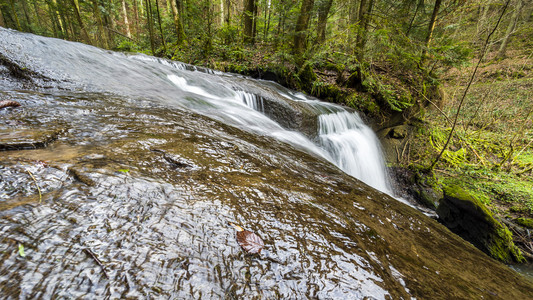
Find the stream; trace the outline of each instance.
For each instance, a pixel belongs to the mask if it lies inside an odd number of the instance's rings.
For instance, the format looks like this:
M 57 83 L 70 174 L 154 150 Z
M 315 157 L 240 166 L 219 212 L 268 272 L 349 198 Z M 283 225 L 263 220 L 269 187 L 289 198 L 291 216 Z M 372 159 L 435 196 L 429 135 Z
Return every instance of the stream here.
M 440 299 L 505 298 L 524 299 L 533 294 L 533 285 L 510 268 L 498 263 L 417 210 L 394 198 L 377 138 L 355 111 L 305 96 L 268 81 L 260 81 L 139 54 L 114 53 L 87 45 L 0 29 L 0 100 L 18 101 L 21 107 L 0 108 L 0 299 L 74 298 L 193 299 L 243 298 L 324 299 Z M 260 255 L 245 254 L 237 242 L 230 221 L 258 234 L 266 244 Z

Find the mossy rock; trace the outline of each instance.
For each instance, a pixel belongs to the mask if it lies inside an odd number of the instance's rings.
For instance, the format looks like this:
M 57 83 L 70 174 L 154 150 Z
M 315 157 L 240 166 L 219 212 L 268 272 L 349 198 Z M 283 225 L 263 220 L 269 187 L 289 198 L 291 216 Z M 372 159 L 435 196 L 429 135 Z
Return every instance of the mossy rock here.
M 525 218 L 521 217 L 516 219 L 516 222 L 520 225 L 527 228 L 533 229 L 533 219 L 531 218 Z
M 440 221 L 453 232 L 464 238 L 478 248 L 492 257 L 503 262 L 508 263 L 512 261 L 521 262 L 525 260 L 520 251 L 514 244 L 512 239 L 512 235 L 505 225 L 500 224 L 493 216 L 487 208 L 477 199 L 457 185 L 450 185 L 443 188 L 444 195 L 439 204 L 437 211 Z
M 315 82 L 317 78 L 317 75 L 315 74 L 311 64 L 310 63 L 306 63 L 299 71 L 298 73 L 299 83 L 301 89 L 307 92 L 311 92 L 313 86 L 313 82 Z

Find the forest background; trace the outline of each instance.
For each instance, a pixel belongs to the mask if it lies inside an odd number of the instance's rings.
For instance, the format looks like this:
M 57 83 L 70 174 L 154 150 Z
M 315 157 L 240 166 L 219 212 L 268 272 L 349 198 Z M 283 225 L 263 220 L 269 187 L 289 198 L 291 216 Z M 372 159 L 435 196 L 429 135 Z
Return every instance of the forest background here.
M 275 81 L 321 99 L 350 106 L 368 116 L 383 141 L 389 165 L 401 184 L 399 189 L 431 208 L 435 208 L 445 185 L 458 184 L 477 198 L 514 231 L 516 243 L 526 252 L 533 253 L 533 242 L 524 228 L 533 228 L 533 21 L 533 0 L 523 0 L 249 0 L 0 0 L 0 26 L 41 35 L 76 41 L 118 51 L 139 52 L 211 68 Z

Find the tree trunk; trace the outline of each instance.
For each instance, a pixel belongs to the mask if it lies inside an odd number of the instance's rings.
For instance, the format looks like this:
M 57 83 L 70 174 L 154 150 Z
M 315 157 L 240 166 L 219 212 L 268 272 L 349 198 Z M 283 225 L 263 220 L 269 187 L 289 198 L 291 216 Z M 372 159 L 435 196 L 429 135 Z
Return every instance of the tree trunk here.
M 37 1 L 32 1 L 33 6 L 35 13 L 35 15 L 39 25 L 39 28 L 43 28 L 43 25 L 41 20 L 41 16 L 39 14 L 38 6 Z
M 16 28 L 18 31 L 22 31 L 22 29 L 18 16 L 16 12 L 15 6 L 15 2 L 14 0 L 10 0 L 10 5 L 11 11 L 16 27 Z
M 137 1 L 139 0 L 133 0 L 133 4 L 134 16 L 135 20 L 134 21 L 134 30 L 135 30 L 134 34 L 136 38 L 136 40 L 139 40 L 139 35 L 140 31 L 139 24 L 139 9 Z M 142 8 L 142 4 L 141 2 L 141 6 Z
M 359 0 L 351 0 L 350 4 L 349 15 L 349 25 L 355 25 L 358 21 L 359 11 L 359 7 L 357 4 Z
M 2 6 L 0 4 L 0 26 L 2 27 L 6 27 L 5 24 L 3 14 Z
M 267 40 L 270 27 L 271 16 L 272 12 L 271 4 L 271 0 L 268 0 L 267 2 L 267 6 L 265 10 L 265 16 L 266 24 L 264 27 L 264 40 Z
M 88 44 L 91 44 L 91 41 L 85 27 L 81 17 L 78 0 L 71 0 L 71 3 L 74 9 L 75 15 L 78 23 L 80 27 L 83 40 Z
M 28 8 L 26 0 L 21 0 L 24 13 L 24 14 L 26 21 L 26 30 L 31 33 L 33 32 L 32 29 L 32 24 L 30 16 L 28 12 Z
M 130 23 L 128 17 L 127 8 L 125 0 L 122 0 L 122 9 L 124 17 L 125 28 L 126 30 L 126 34 L 128 38 L 132 38 Z
M 509 24 L 507 28 L 506 33 L 502 42 L 499 49 L 497 56 L 499 58 L 504 58 L 505 56 L 506 49 L 509 41 L 515 29 L 519 19 L 521 10 L 522 10 L 523 2 L 522 0 L 517 0 L 515 9 L 512 16 Z
M 325 40 L 325 36 L 327 21 L 328 15 L 333 2 L 333 0 L 324 0 L 319 7 L 318 15 L 317 34 L 317 42 L 318 44 L 322 44 Z
M 182 22 L 180 16 L 180 14 L 178 10 L 176 1 L 174 0 L 170 0 L 170 1 L 172 12 L 177 39 L 177 45 L 181 45 L 183 43 L 184 39 L 184 32 Z
M 424 0 L 419 0 L 409 24 L 407 29 L 406 32 L 406 36 L 410 36 L 409 35 L 411 31 L 415 20 L 418 13 L 421 8 L 423 9 L 424 4 Z
M 225 6 L 224 17 L 224 21 L 227 26 L 229 26 L 231 21 L 231 0 L 220 0 L 226 2 Z
M 360 62 L 364 60 L 364 55 L 367 38 L 367 34 L 369 27 L 371 19 L 371 15 L 373 8 L 374 4 L 374 0 L 370 0 L 367 4 L 366 0 L 361 0 L 360 4 L 359 13 L 359 31 L 357 37 L 356 46 L 358 59 Z
M 52 24 L 53 37 L 58 38 L 60 37 L 60 26 L 57 21 L 54 8 L 53 9 L 52 3 L 47 1 L 46 3 L 48 8 L 48 14 Z
M 441 6 L 442 0 L 436 0 L 435 3 L 431 18 L 429 23 L 428 32 L 426 39 L 426 49 L 429 49 L 436 23 L 436 19 Z
M 244 7 L 243 17 L 244 25 L 244 42 L 246 43 L 253 44 L 254 42 L 254 23 L 255 25 L 254 17 L 256 10 L 255 0 L 245 0 Z
M 159 4 L 158 0 L 155 0 L 157 16 L 158 20 L 159 28 L 161 36 L 163 47 L 164 52 L 166 55 L 167 51 L 165 37 L 164 33 L 162 29 L 162 22 L 160 14 Z
M 307 33 L 312 7 L 313 9 L 314 0 L 303 0 L 299 15 L 297 21 L 295 28 L 293 53 L 294 52 L 297 56 L 303 53 L 306 47 Z
M 156 54 L 155 53 L 155 42 L 154 38 L 153 21 L 151 5 L 151 1 L 149 0 L 144 0 L 145 2 L 145 8 L 147 19 L 147 24 L 149 33 L 151 50 L 152 55 Z
M 108 49 L 109 47 L 108 40 L 107 42 L 106 35 L 104 25 L 100 11 L 99 5 L 98 1 L 93 1 L 93 12 L 96 19 L 99 34 L 96 36 L 101 38 L 98 39 L 99 43 L 99 46 L 103 48 Z

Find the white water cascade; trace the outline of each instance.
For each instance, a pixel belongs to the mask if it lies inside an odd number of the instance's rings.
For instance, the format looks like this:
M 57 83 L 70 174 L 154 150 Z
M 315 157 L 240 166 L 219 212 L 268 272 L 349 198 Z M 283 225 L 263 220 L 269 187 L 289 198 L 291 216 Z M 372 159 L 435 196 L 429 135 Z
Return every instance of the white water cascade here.
M 204 82 L 200 84 L 192 84 L 185 78 L 175 75 L 168 75 L 169 80 L 182 90 L 202 97 L 203 101 L 208 101 L 211 105 L 217 108 L 216 114 L 223 118 L 249 130 L 268 135 L 325 158 L 334 164 L 346 173 L 387 194 L 393 195 L 387 174 L 379 141 L 374 133 L 362 120 L 356 112 L 349 112 L 340 106 L 311 99 L 300 93 L 289 93 L 279 90 L 278 94 L 287 101 L 306 102 L 318 115 L 318 129 L 317 138 L 314 142 L 304 135 L 298 132 L 285 129 L 276 122 L 265 115 L 265 104 L 263 98 L 251 93 L 239 90 L 235 91 L 215 84 L 217 90 L 211 88 Z
M 319 115 L 319 134 L 320 144 L 331 156 L 332 162 L 348 174 L 357 178 L 375 188 L 388 194 L 392 194 L 379 141 L 373 131 L 367 126 L 364 123 L 357 113 L 351 113 L 347 111 L 343 111 L 335 113 Z

